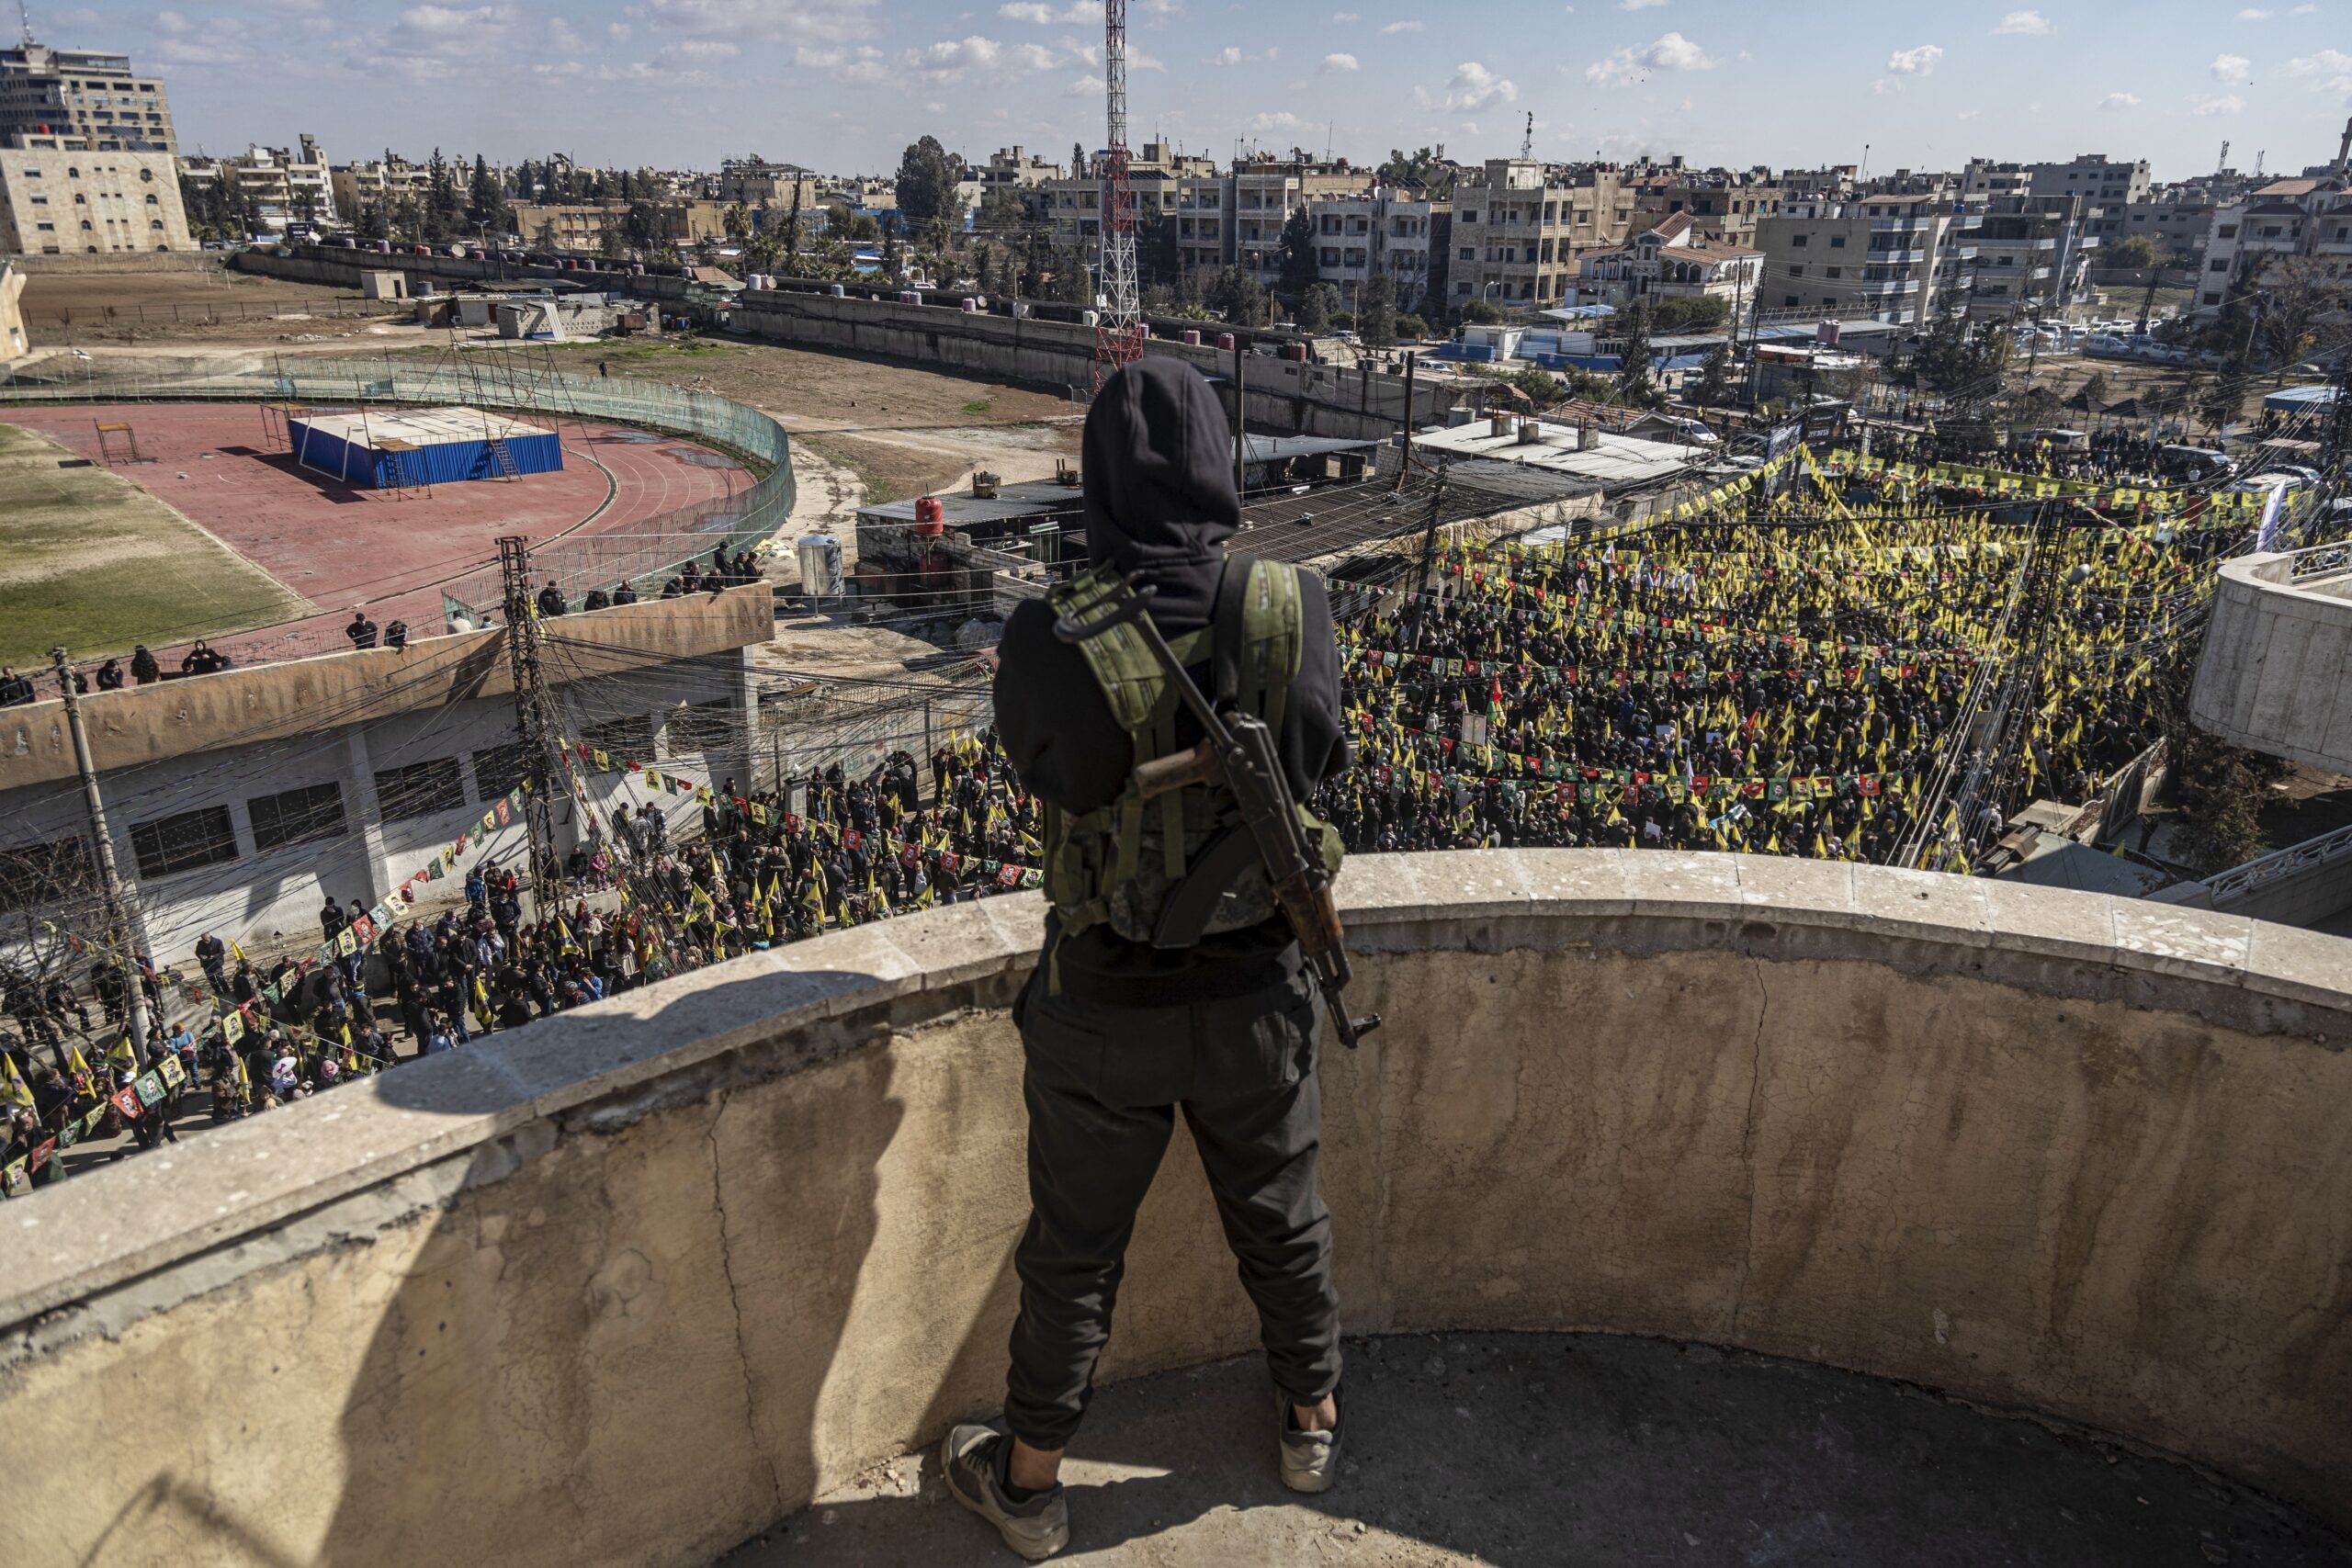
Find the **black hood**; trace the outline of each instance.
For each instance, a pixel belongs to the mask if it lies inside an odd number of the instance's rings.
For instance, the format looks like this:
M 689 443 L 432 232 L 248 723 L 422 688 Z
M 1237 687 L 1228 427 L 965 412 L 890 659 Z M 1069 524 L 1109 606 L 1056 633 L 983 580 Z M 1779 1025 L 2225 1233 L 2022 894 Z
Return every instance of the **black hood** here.
M 1185 577 L 1184 568 L 1219 560 L 1224 543 L 1238 529 L 1240 508 L 1234 479 L 1231 429 L 1215 393 L 1199 372 L 1181 359 L 1155 356 L 1133 362 L 1111 378 L 1095 398 L 1085 426 L 1083 440 L 1084 516 L 1091 562 L 1126 571 Z

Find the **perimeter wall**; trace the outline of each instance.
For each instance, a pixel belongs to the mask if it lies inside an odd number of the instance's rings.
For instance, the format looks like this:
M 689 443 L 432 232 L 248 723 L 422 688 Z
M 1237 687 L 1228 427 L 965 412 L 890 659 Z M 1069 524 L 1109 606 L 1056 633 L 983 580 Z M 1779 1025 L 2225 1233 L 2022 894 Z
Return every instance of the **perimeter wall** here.
M 1860 1370 L 2091 1424 L 2206 1461 L 2352 1525 L 2352 943 L 2242 919 L 2006 884 L 1805 862 L 1650 852 L 1545 852 L 1359 858 L 1342 881 L 1361 964 L 1357 1002 L 1389 1017 L 1360 1052 L 1325 1055 L 1325 1170 L 1350 1330 L 1617 1330 L 1719 1343 Z M 1020 1050 L 1005 1010 L 1030 966 L 1041 906 L 1021 895 L 842 933 L 701 972 L 222 1130 L 0 1209 L 0 1421 L 12 1437 L 0 1492 L 15 1563 L 702 1563 L 854 1473 L 998 1401 L 1024 1197 Z M 1140 1223 L 1105 1376 L 1124 1377 L 1242 1351 L 1256 1334 L 1182 1132 Z

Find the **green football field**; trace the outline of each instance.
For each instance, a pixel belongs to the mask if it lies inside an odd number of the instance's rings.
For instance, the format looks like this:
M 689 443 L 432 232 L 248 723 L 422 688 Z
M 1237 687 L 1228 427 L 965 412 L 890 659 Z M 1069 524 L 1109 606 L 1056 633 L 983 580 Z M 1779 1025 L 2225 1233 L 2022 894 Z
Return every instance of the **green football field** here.
M 0 423 L 0 661 L 22 671 L 47 664 L 51 647 L 66 646 L 76 659 L 130 652 L 141 641 L 155 649 L 300 616 L 311 606 L 148 492 L 101 467 L 63 467 L 74 455 L 44 435 Z

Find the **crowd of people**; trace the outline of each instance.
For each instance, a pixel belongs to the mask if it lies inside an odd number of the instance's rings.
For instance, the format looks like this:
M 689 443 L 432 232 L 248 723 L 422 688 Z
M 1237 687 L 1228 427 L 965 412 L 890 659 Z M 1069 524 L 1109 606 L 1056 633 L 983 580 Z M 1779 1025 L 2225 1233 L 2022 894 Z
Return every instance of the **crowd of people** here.
M 1604 546 L 1454 553 L 1429 590 L 1380 594 L 1368 615 L 1342 627 L 1343 703 L 1357 742 L 1351 766 L 1324 787 L 1319 807 L 1356 852 L 1528 844 L 1714 849 L 1891 863 L 1906 846 L 1956 870 L 1999 831 L 2009 809 L 2041 795 L 2082 802 L 2157 737 L 2156 693 L 2206 579 L 2197 571 L 2220 536 L 2077 525 L 2035 541 L 2032 519 L 1928 491 L 1855 493 L 1815 477 L 1759 520 L 1722 515 L 1656 529 Z M 2029 660 L 2028 718 L 2008 775 L 1962 820 L 1954 792 L 1933 787 L 1966 762 L 1971 689 L 2014 676 Z M 2030 543 L 2052 588 L 2033 626 L 2018 623 L 2010 603 Z
M 1356 852 L 1514 845 L 1666 847 L 1967 867 L 2018 805 L 2040 795 L 2083 802 L 2155 739 L 2160 696 L 2211 581 L 2211 563 L 2243 530 L 2117 521 L 2080 509 L 2054 526 L 2030 508 L 1813 463 L 1765 506 L 1737 491 L 1724 511 L 1594 540 L 1448 549 L 1427 584 L 1385 589 L 1339 628 L 1351 758 L 1313 803 Z M 572 778 L 579 829 L 560 894 L 533 897 L 511 866 L 469 871 L 462 905 L 396 917 L 334 957 L 254 962 L 209 936 L 196 950 L 212 1017 L 153 1027 L 143 1052 L 130 1051 L 123 1018 L 134 975 L 161 1021 L 182 994 L 145 959 L 92 965 L 86 1000 L 62 976 L 8 986 L 11 1126 L 0 1172 L 74 1126 L 84 1137 L 130 1131 L 126 1150 L 168 1137 L 173 1108 L 200 1084 L 215 1120 L 233 1120 L 602 998 L 776 943 L 1038 884 L 1043 856 L 1041 813 L 985 730 L 918 758 L 898 750 L 861 777 L 831 766 L 765 791 L 634 789 L 606 816 Z M 2017 716 L 2007 771 L 1962 820 L 1955 789 L 1996 682 Z M 320 919 L 330 949 L 363 915 L 329 899 Z M 2024 562 L 2031 553 L 2043 598 L 2019 619 Z M 757 563 L 719 554 L 692 589 Z M 637 773 L 625 759 L 579 762 Z M 53 1156 L 31 1180 L 62 1174 Z
M 140 963 L 154 1017 L 188 996 L 205 999 L 192 1024 L 153 1025 L 144 1053 L 124 1038 L 124 968 L 101 961 L 91 971 L 99 1020 L 62 977 L 12 986 L 6 998 L 22 1036 L 0 1046 L 27 1091 L 14 1106 L 0 1172 L 25 1158 L 32 1186 L 63 1177 L 58 1146 L 130 1132 L 117 1156 L 168 1137 L 186 1094 L 202 1086 L 213 1122 L 239 1120 L 542 1017 L 785 941 L 1037 885 L 1040 807 L 1010 775 L 990 730 L 942 745 L 931 754 L 927 797 L 918 758 L 900 750 L 860 778 L 836 765 L 790 779 L 780 789 L 742 795 L 727 779 L 677 838 L 660 791 L 605 817 L 583 812 L 587 834 L 567 859 L 562 895 L 536 900 L 514 867 L 490 863 L 467 872 L 463 904 L 362 928 L 365 899 L 326 900 L 319 917 L 324 952 L 350 931 L 368 934 L 329 960 L 284 954 L 260 964 L 208 932 L 194 952 L 204 983 L 190 987 Z

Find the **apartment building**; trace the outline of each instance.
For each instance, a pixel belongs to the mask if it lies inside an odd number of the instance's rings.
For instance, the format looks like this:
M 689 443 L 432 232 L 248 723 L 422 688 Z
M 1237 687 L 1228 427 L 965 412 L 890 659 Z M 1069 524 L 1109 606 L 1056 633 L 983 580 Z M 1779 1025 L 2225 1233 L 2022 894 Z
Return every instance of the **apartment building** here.
M 2087 209 L 2079 197 L 2036 198 L 2019 196 L 1995 198 L 1985 205 L 1971 240 L 1975 251 L 1973 287 L 1968 295 L 1968 312 L 1973 319 L 2012 319 L 2021 315 L 2058 317 L 2097 302 L 2086 277 L 2100 240 L 2091 230 Z
M 820 178 L 814 172 L 798 165 L 752 158 L 723 160 L 717 180 L 708 183 L 707 195 L 723 204 L 741 203 L 754 209 L 775 207 L 789 209 L 797 199 L 805 211 L 819 206 Z
M 1764 277 L 1765 255 L 1760 250 L 1725 243 L 1702 232 L 1692 214 L 1677 212 L 1657 226 L 1637 233 L 1622 247 L 1588 253 L 1579 258 L 1575 303 L 1603 303 L 1621 307 L 1636 301 L 1718 297 L 1736 312 L 1755 299 Z
M 2149 239 L 2160 260 L 2170 254 L 2195 254 L 2202 251 L 2211 231 L 2216 204 L 2201 195 L 2165 191 L 2128 205 L 2120 227 L 2109 240 L 2138 236 Z
M 1047 162 L 1029 152 L 1017 143 L 1009 149 L 1001 149 L 990 154 L 985 164 L 967 166 L 967 176 L 988 191 L 1001 189 L 1023 189 L 1062 178 L 1065 172 L 1061 164 Z
M 17 133 L 0 152 L 0 252 L 15 254 L 69 254 L 193 249 L 177 184 L 175 157 L 166 152 L 108 150 L 55 133 L 34 135 Z
M 0 50 L 0 146 L 15 134 L 62 136 L 100 152 L 178 152 L 167 94 L 158 79 L 134 72 L 127 56 L 107 52 L 52 49 L 27 39 L 19 47 Z
M 519 204 L 514 207 L 515 231 L 525 244 L 533 248 L 592 252 L 599 249 L 608 229 L 619 229 L 630 211 L 631 203 L 615 201 L 582 204 Z M 726 239 L 725 215 L 731 204 L 709 199 L 667 200 L 650 204 L 652 238 L 681 247 Z
M 1738 172 L 1713 170 L 1702 172 L 1683 169 L 1678 158 L 1666 171 L 1641 175 L 1630 182 L 1634 195 L 1630 228 L 1634 234 L 1660 225 L 1677 215 L 1687 217 L 1697 235 L 1736 247 L 1751 246 L 1758 220 L 1778 211 L 1784 193 L 1781 181 L 1762 167 Z
M 2205 248 L 2194 312 L 2205 316 L 2219 310 L 2238 281 L 2256 282 L 2274 263 L 2295 256 L 2312 256 L 2328 277 L 2352 279 L 2352 183 L 2338 175 L 2283 179 L 2266 184 L 2245 201 L 2216 209 Z
M 247 153 L 228 159 L 183 158 L 178 173 L 196 186 L 227 185 L 251 204 L 261 228 L 281 233 L 289 220 L 331 224 L 341 221 L 345 209 L 337 206 L 335 177 L 313 136 L 303 132 L 293 150 L 250 145 Z
M 1462 175 L 1454 188 L 1450 287 L 1455 307 L 1483 299 L 1511 306 L 1545 307 L 1565 303 L 1577 284 L 1578 259 L 1587 253 L 1623 245 L 1632 227 L 1635 194 L 1615 165 L 1554 166 L 1529 160 L 1495 159 Z
M 1885 195 L 1840 199 L 1819 197 L 1792 200 L 1758 224 L 1758 243 L 1765 256 L 1761 308 L 1905 323 L 1922 321 L 1933 314 L 1946 291 L 1966 289 L 1973 282 L 1977 259 L 1973 238 L 1981 216 L 1936 195 Z
M 1309 201 L 1307 209 L 1316 237 L 1318 279 L 1338 288 L 1345 309 L 1360 309 L 1363 286 L 1375 272 L 1386 274 L 1394 300 L 1410 305 L 1421 299 L 1430 280 L 1434 205 L 1415 192 L 1396 187 L 1376 187 L 1363 194 Z
M 408 197 L 423 202 L 431 184 L 428 167 L 396 157 L 387 160 L 372 160 L 330 168 L 330 182 L 337 211 L 348 219 L 355 219 L 365 206 L 372 206 L 388 210 Z

